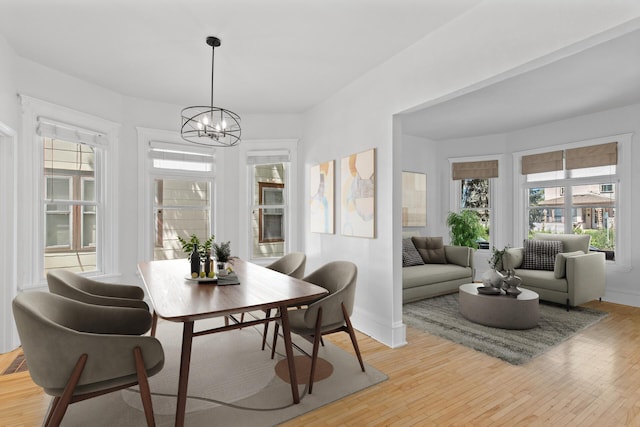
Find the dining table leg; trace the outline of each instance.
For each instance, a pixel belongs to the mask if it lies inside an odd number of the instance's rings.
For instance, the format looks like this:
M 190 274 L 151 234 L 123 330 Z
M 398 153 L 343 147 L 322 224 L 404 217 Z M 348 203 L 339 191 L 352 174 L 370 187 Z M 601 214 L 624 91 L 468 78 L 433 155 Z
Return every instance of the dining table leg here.
M 293 355 L 292 343 L 289 323 L 287 306 L 280 306 L 280 315 L 285 345 L 286 356 L 288 364 L 290 381 L 293 399 L 293 402 L 296 404 L 300 402 L 298 386 L 297 377 Z
M 175 427 L 183 427 L 184 423 L 186 408 L 188 382 L 189 376 L 190 362 L 194 325 L 194 321 L 184 322 L 182 342 L 182 349 L 180 365 L 176 412 Z

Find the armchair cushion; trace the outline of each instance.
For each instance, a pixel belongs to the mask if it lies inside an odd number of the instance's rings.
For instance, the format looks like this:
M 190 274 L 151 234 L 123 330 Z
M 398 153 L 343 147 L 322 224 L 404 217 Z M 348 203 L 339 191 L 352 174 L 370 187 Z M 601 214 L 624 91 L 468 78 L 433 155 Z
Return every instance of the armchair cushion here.
M 523 263 L 524 253 L 524 248 L 520 247 L 520 248 L 507 248 L 503 257 L 503 267 L 505 270 L 512 269 L 516 269 L 521 268 Z
M 522 266 L 523 269 L 529 269 L 549 271 L 554 271 L 556 255 L 563 251 L 563 243 L 558 240 L 524 240 L 524 258 Z
M 424 264 L 423 260 L 415 246 L 411 238 L 403 238 L 402 243 L 402 266 L 405 267 Z
M 558 253 L 556 256 L 554 270 L 554 278 L 559 279 L 564 278 L 566 274 L 566 258 L 579 255 L 584 255 L 584 252 L 580 251 L 574 251 L 570 252 Z
M 417 249 L 425 264 L 446 264 L 447 261 L 442 237 L 412 237 L 413 243 Z

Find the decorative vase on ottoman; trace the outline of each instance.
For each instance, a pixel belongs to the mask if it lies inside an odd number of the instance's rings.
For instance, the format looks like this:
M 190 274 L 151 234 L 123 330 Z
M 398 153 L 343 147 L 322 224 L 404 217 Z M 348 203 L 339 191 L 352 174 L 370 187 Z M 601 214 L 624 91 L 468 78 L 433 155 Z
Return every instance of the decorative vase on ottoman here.
M 483 284 L 486 286 L 490 286 L 499 288 L 502 287 L 504 277 L 501 273 L 493 269 L 485 271 L 482 277 Z
M 515 271 L 509 269 L 507 277 L 504 280 L 505 287 L 504 288 L 505 292 L 509 295 L 517 298 L 517 296 L 522 292 L 517 288 L 522 282 L 521 278 L 515 275 Z

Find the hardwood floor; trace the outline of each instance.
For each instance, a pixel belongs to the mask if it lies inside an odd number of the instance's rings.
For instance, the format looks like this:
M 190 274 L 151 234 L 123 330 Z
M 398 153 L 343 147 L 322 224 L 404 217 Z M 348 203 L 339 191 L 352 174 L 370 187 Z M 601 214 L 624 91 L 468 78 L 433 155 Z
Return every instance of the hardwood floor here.
M 288 422 L 286 426 L 324 426 L 347 425 L 361 426 L 454 425 L 495 426 L 505 425 L 640 426 L 640 309 L 603 302 L 593 302 L 586 305 L 611 313 L 605 319 L 524 365 L 514 366 L 438 337 L 408 328 L 408 346 L 393 350 L 362 334 L 357 334 L 364 361 L 386 373 L 389 380 Z M 50 400 L 30 379 L 27 372 L 0 376 L 0 426 L 40 426 Z M 347 334 L 336 334 L 325 337 L 349 352 L 353 351 Z M 11 354 L 0 355 L 0 372 L 14 360 Z

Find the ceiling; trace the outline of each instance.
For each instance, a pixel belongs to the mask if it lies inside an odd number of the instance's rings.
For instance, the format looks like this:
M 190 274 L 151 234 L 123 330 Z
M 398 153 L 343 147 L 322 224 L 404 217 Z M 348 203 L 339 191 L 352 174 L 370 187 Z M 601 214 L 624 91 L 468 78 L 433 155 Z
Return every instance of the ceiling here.
M 0 32 L 19 56 L 127 96 L 185 106 L 209 104 L 211 69 L 211 49 L 205 42 L 207 35 L 219 36 L 223 45 L 215 51 L 214 104 L 240 113 L 300 113 L 319 103 L 366 72 L 478 4 L 481 0 L 324 0 L 320 1 L 270 0 L 1 0 Z
M 300 113 L 321 102 L 368 71 L 475 6 L 482 0 L 326 0 L 316 2 L 288 0 L 1 0 L 0 32 L 19 56 L 127 96 L 183 106 L 209 104 L 212 50 L 205 42 L 206 36 L 215 35 L 222 39 L 222 46 L 216 49 L 214 103 L 239 113 Z M 405 133 L 440 140 L 507 132 L 548 122 L 640 102 L 640 31 L 635 31 L 545 66 L 407 115 L 403 127 Z
M 406 115 L 402 132 L 435 140 L 442 140 L 503 133 L 564 119 L 597 112 L 640 102 L 640 31 L 636 30 L 547 65 L 461 96 Z

